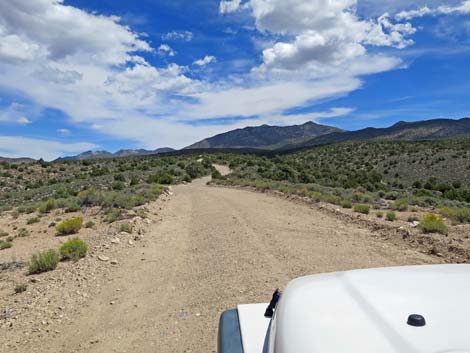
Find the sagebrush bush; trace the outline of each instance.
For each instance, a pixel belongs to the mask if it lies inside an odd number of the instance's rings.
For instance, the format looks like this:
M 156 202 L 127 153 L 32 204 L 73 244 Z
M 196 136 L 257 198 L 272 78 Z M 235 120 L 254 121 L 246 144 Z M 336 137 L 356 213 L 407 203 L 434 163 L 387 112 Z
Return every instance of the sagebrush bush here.
M 360 213 L 365 214 L 369 214 L 370 210 L 370 206 L 369 205 L 361 204 L 358 204 L 354 205 L 354 211 Z
M 29 265 L 29 271 L 28 269 L 29 274 L 36 274 L 53 270 L 56 268 L 60 260 L 59 255 L 57 251 L 51 249 L 46 251 L 36 253 L 36 254 L 32 255 Z
M 121 212 L 120 210 L 115 208 L 111 208 L 106 212 L 106 216 L 105 219 L 108 223 L 112 223 L 116 221 L 120 218 L 121 214 Z
M 26 237 L 30 235 L 29 231 L 25 228 L 20 228 L 18 231 L 18 237 Z
M 424 216 L 419 225 L 419 228 L 425 233 L 437 233 L 446 234 L 448 230 L 447 226 L 445 224 L 441 218 L 434 214 L 431 213 Z
M 95 225 L 96 224 L 92 221 L 87 221 L 84 226 L 86 228 L 93 228 Z
M 407 200 L 405 199 L 397 199 L 397 200 L 393 202 L 390 206 L 391 209 L 394 210 L 403 212 L 407 210 L 409 205 Z
M 352 207 L 352 202 L 349 200 L 344 200 L 342 203 L 342 207 L 347 209 L 351 209 Z
M 29 225 L 36 223 L 38 223 L 40 221 L 39 217 L 33 217 L 26 220 L 28 221 L 26 223 Z
M 25 292 L 27 289 L 27 285 L 23 283 L 19 283 L 15 285 L 15 289 L 14 290 L 16 294 L 19 294 Z
M 0 250 L 2 250 L 7 249 L 12 247 L 13 245 L 12 243 L 8 241 L 4 241 L 0 240 Z
M 78 232 L 82 227 L 83 223 L 83 218 L 81 217 L 75 217 L 64 221 L 56 226 L 56 229 L 59 235 L 65 235 L 74 234 Z
M 395 221 L 397 218 L 396 213 L 392 211 L 390 211 L 386 213 L 386 219 L 389 221 Z
M 122 223 L 121 225 L 120 223 L 119 230 L 121 232 L 132 233 L 132 225 L 128 223 Z
M 50 199 L 40 204 L 38 208 L 38 212 L 43 213 L 48 213 L 57 208 L 57 203 L 55 199 Z
M 446 207 L 439 210 L 440 214 L 447 218 L 451 219 L 454 223 L 470 223 L 470 208 L 456 208 Z
M 88 249 L 88 246 L 86 242 L 78 238 L 74 238 L 69 240 L 62 245 L 59 250 L 60 254 L 63 259 L 77 261 L 81 258 L 85 257 Z

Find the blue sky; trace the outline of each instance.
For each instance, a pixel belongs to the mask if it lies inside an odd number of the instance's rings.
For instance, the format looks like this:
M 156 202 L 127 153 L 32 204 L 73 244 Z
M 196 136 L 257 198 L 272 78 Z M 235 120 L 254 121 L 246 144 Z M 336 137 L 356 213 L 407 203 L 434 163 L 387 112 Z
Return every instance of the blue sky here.
M 28 156 L 49 159 L 81 152 L 89 149 L 154 148 L 166 146 L 180 148 L 209 136 L 237 128 L 264 124 L 281 125 L 299 124 L 310 120 L 347 129 L 357 129 L 369 126 L 384 127 L 401 120 L 420 120 L 436 118 L 460 118 L 469 116 L 470 66 L 470 1 L 420 1 L 335 0 L 197 0 L 143 0 L 136 2 L 120 0 L 5 0 L 0 3 L 0 156 Z

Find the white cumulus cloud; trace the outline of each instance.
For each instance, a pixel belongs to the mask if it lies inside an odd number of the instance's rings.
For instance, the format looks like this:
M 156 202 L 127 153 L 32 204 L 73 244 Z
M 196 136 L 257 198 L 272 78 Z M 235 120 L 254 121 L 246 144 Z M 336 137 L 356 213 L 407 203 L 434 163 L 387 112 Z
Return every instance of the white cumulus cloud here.
M 176 40 L 191 41 L 193 38 L 193 33 L 190 31 L 173 31 L 162 35 L 162 39 L 165 40 Z
M 171 56 L 171 57 L 176 55 L 176 52 L 167 44 L 161 44 L 158 49 L 158 52 L 163 55 L 166 55 Z
M 346 62 L 351 62 L 366 55 L 368 46 L 404 48 L 414 43 L 408 37 L 416 32 L 410 23 L 395 23 L 388 14 L 384 14 L 376 19 L 360 19 L 356 13 L 357 0 L 339 0 L 335 1 L 323 0 L 250 0 L 244 6 L 249 7 L 259 33 L 278 35 L 282 38 L 263 50 L 263 61 L 262 70 L 307 70 L 321 66 L 327 71 Z
M 426 5 L 420 8 L 406 11 L 401 11 L 394 17 L 398 20 L 408 20 L 425 16 L 434 15 L 466 15 L 470 14 L 470 1 L 466 0 L 457 5 L 443 5 L 431 8 Z
M 193 64 L 199 66 L 204 66 L 214 62 L 216 62 L 216 57 L 212 56 L 211 56 L 206 55 L 204 58 L 196 60 Z

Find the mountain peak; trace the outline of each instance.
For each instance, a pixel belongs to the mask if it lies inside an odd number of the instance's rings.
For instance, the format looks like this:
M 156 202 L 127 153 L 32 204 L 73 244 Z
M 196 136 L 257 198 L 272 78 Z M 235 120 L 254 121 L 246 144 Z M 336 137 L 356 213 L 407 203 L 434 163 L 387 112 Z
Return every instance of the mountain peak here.
M 322 125 L 309 121 L 301 125 L 285 126 L 272 126 L 265 124 L 260 126 L 238 129 L 214 136 L 198 142 L 190 146 L 185 149 L 222 148 L 249 148 L 274 149 L 286 144 L 299 143 L 326 134 L 334 132 L 339 132 L 343 131 L 333 126 Z

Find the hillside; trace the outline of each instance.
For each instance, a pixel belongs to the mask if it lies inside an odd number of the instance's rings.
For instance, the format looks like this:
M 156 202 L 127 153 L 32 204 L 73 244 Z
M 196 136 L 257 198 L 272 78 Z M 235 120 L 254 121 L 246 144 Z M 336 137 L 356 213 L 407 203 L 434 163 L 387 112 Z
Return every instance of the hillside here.
M 455 201 L 470 202 L 470 138 L 465 138 L 430 141 L 350 141 L 342 143 L 316 146 L 301 151 L 275 156 L 224 155 L 218 163 L 228 162 L 233 172 L 224 182 L 238 184 L 265 183 L 265 187 L 276 188 L 291 187 L 295 188 L 299 185 L 312 192 L 321 193 L 329 200 L 353 199 L 358 191 L 365 196 L 368 201 L 378 200 L 386 194 L 393 198 L 400 196 L 407 199 L 407 202 L 435 206 L 442 203 Z
M 106 151 L 90 151 L 84 152 L 78 155 L 74 156 L 65 157 L 57 159 L 57 161 L 74 160 L 87 160 L 94 159 L 113 158 L 117 158 L 137 156 L 142 156 L 156 154 L 165 153 L 174 151 L 174 149 L 165 147 L 154 150 L 136 149 L 137 150 L 131 149 L 120 150 L 114 153 Z
M 257 127 L 247 127 L 220 134 L 203 140 L 187 147 L 184 149 L 220 148 L 251 148 L 274 149 L 287 144 L 298 144 L 319 136 L 336 132 L 340 132 L 344 130 L 329 126 L 317 124 L 312 122 L 308 122 L 301 125 L 286 126 L 284 127 L 264 125 Z
M 358 140 L 386 140 L 409 141 L 432 140 L 457 137 L 470 134 L 470 118 L 464 118 L 459 120 L 447 119 L 440 119 L 412 122 L 399 122 L 388 128 L 373 128 L 371 127 L 355 131 L 334 132 L 330 134 L 316 137 L 304 142 L 293 145 L 284 146 L 284 150 L 297 147 L 312 146 Z
M 28 163 L 35 162 L 35 160 L 31 158 L 16 158 L 0 157 L 0 164 L 1 162 L 12 163 Z

